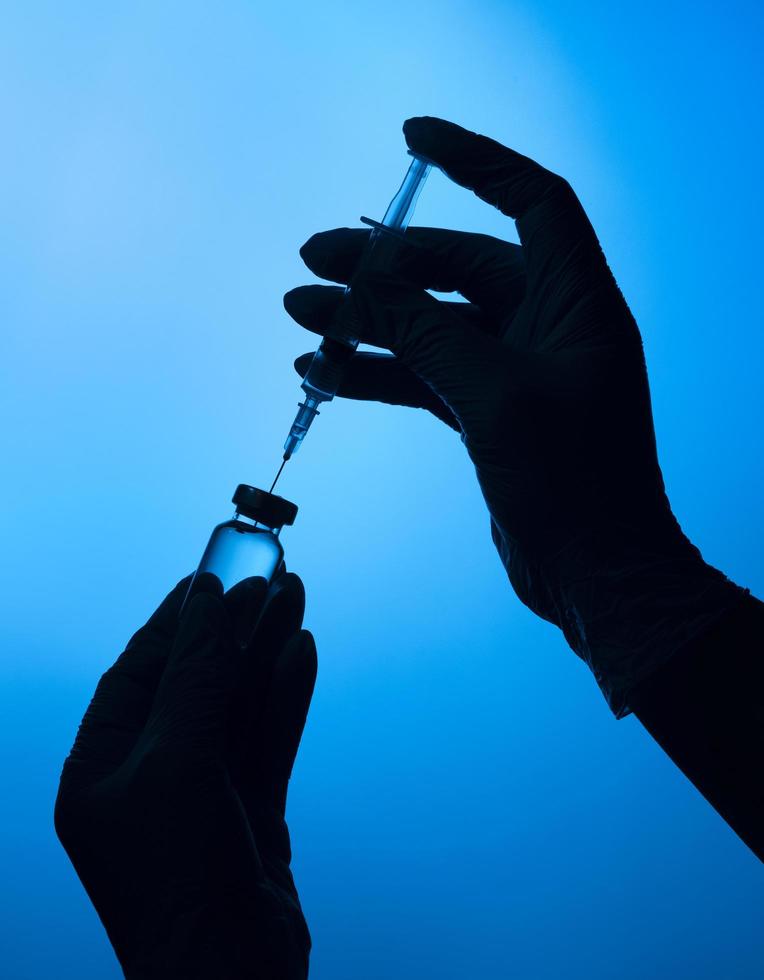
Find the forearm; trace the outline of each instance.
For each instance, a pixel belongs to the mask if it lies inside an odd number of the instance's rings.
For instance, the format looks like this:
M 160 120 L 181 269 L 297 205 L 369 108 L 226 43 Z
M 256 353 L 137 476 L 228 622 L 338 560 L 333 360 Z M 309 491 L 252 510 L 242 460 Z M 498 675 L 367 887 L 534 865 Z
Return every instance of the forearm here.
M 764 862 L 764 657 L 764 603 L 749 595 L 705 633 L 686 646 L 667 664 L 648 678 L 631 693 L 630 700 L 635 715 L 680 769 L 753 852 Z
M 163 920 L 171 919 L 171 928 L 152 934 L 148 931 L 140 948 L 121 964 L 127 980 L 279 980 L 305 980 L 308 974 L 309 938 L 307 943 L 300 925 L 290 913 L 272 914 L 276 898 L 264 892 L 246 902 L 232 898 L 187 908 L 181 913 L 175 912 Z M 263 905 L 269 906 L 269 915 L 263 912 Z

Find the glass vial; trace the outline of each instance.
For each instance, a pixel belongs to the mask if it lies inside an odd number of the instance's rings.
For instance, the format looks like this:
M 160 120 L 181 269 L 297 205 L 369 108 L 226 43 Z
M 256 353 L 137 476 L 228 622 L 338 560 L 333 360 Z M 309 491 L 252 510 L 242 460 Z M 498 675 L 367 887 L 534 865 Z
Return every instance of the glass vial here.
M 258 576 L 270 581 L 283 563 L 284 553 L 279 537 L 282 526 L 292 526 L 297 514 L 298 506 L 285 499 L 248 485 L 241 484 L 237 487 L 232 499 L 237 508 L 233 518 L 216 526 L 213 531 L 190 586 L 184 605 L 193 592 L 196 580 L 202 573 L 211 573 L 221 582 L 224 593 L 247 577 Z

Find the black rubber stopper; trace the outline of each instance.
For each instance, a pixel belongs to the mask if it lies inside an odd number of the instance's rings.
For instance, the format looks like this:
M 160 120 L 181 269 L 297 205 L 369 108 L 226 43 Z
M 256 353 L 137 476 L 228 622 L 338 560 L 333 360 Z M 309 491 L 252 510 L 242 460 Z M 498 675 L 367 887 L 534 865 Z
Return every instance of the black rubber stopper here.
M 297 505 L 285 499 L 249 485 L 241 484 L 237 487 L 232 499 L 238 511 L 247 517 L 271 528 L 279 528 L 283 526 L 290 526 L 294 523 L 298 510 Z

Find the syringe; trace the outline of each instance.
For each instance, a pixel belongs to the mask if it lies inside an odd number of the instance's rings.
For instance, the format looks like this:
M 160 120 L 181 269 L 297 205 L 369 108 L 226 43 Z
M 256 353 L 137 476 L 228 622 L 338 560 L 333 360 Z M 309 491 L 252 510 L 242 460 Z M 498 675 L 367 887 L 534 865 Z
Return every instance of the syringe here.
M 333 399 L 340 385 L 345 367 L 357 349 L 360 340 L 354 336 L 352 317 L 348 315 L 347 300 L 351 290 L 348 286 L 338 313 L 332 337 L 325 337 L 316 352 L 301 385 L 305 395 L 305 401 L 301 403 L 285 444 L 283 460 L 287 461 L 296 452 L 316 415 L 320 404 Z M 356 275 L 362 271 L 382 271 L 395 250 L 395 237 L 403 234 L 412 216 L 419 195 L 432 166 L 426 159 L 410 154 L 413 158 L 402 184 L 389 206 L 381 223 L 362 217 L 361 221 L 371 226 L 371 232 L 356 269 Z

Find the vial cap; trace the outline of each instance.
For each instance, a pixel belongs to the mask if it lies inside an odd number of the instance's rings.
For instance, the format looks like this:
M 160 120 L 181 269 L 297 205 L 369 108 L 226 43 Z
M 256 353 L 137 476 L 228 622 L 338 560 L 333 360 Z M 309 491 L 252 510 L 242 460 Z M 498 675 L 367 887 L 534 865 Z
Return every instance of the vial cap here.
M 238 511 L 248 517 L 271 528 L 279 528 L 286 525 L 290 526 L 294 523 L 298 510 L 297 505 L 281 497 L 249 485 L 239 484 L 236 489 L 232 499 Z

